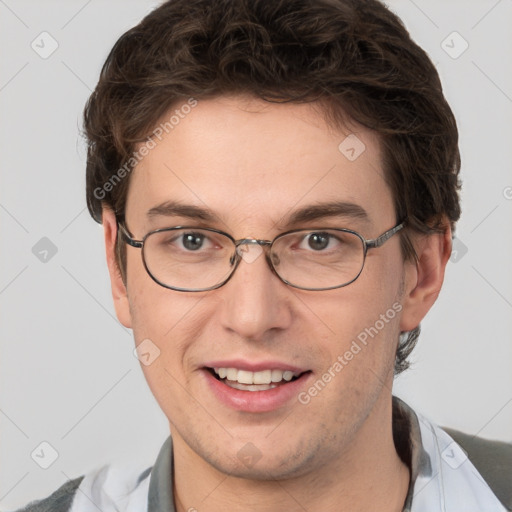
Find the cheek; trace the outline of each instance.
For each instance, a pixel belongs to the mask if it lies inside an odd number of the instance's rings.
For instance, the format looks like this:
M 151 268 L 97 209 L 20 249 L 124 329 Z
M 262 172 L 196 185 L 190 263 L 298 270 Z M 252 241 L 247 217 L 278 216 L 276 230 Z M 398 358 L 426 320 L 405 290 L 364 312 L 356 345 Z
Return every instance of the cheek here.
M 400 261 L 383 261 L 378 267 L 370 257 L 360 278 L 346 287 L 326 293 L 322 296 L 310 297 L 308 306 L 319 316 L 318 330 L 328 334 L 318 338 L 325 353 L 325 360 L 327 367 L 338 361 L 343 367 L 343 373 L 350 374 L 350 379 L 360 381 L 372 376 L 366 374 L 372 370 L 383 376 L 393 365 L 399 334 L 399 324 L 402 307 L 401 296 L 402 267 Z
M 367 327 L 373 325 L 382 315 L 386 315 L 386 324 L 396 322 L 397 313 L 400 308 L 401 283 L 402 279 L 401 267 L 392 261 L 389 265 L 383 265 L 379 268 L 368 265 L 358 279 L 346 287 L 328 292 L 321 296 L 311 298 L 311 303 L 329 328 L 346 340 L 356 335 Z
M 194 341 L 199 339 L 207 318 L 202 303 L 207 293 L 187 293 L 171 290 L 163 287 L 154 282 L 146 272 L 142 264 L 135 261 L 128 275 L 128 293 L 133 333 L 136 345 L 146 343 L 158 356 L 152 364 L 147 366 L 142 365 L 146 377 L 154 393 L 159 382 L 164 382 L 165 387 L 169 387 L 169 378 L 174 375 L 181 383 L 187 378 L 191 365 L 187 360 L 194 345 Z M 133 294 L 129 290 L 136 290 Z
M 145 344 L 146 349 L 140 351 L 149 352 L 151 358 L 154 353 L 154 359 L 149 364 L 139 355 L 144 376 L 152 393 L 162 409 L 168 413 L 172 410 L 173 417 L 184 413 L 184 404 L 189 404 L 190 398 L 184 390 L 189 388 L 193 368 L 190 362 L 190 352 L 201 328 L 201 321 L 197 304 L 200 298 L 180 294 L 154 284 L 138 287 L 136 296 L 131 301 L 133 333 L 137 344 Z
M 154 281 L 145 270 L 140 254 L 140 249 L 135 254 L 129 253 L 127 263 L 127 291 L 134 335 L 137 343 L 146 338 L 161 340 L 170 332 L 174 324 L 178 322 L 179 318 L 184 316 L 186 312 L 183 300 L 179 300 L 178 293 L 161 286 Z

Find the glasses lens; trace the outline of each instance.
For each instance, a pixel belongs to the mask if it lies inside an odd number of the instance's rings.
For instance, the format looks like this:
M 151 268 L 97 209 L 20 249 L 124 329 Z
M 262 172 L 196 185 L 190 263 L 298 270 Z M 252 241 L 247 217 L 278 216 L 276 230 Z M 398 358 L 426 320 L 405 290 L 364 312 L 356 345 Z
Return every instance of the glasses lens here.
M 357 234 L 346 231 L 332 229 L 316 231 L 303 230 L 281 236 L 275 242 L 272 248 L 274 268 L 281 278 L 293 285 L 302 288 L 314 290 L 340 287 L 353 281 L 360 274 L 364 261 L 364 248 L 363 241 Z
M 215 232 L 203 229 L 171 229 L 151 233 L 144 242 L 144 260 L 150 274 L 159 282 L 165 286 L 187 290 L 199 290 L 213 287 L 223 282 L 229 275 L 232 269 L 231 257 L 235 249 L 233 242 L 226 236 Z

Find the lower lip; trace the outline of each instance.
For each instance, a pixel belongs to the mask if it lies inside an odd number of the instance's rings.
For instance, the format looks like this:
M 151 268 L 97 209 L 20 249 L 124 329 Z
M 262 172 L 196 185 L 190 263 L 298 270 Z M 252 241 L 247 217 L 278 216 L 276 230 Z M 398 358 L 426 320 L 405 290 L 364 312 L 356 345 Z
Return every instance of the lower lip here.
M 262 391 L 249 391 L 239 390 L 231 387 L 217 379 L 208 370 L 204 369 L 202 371 L 210 388 L 219 401 L 231 408 L 241 411 L 248 412 L 267 412 L 272 411 L 293 401 L 297 401 L 299 393 L 311 376 L 311 373 L 306 373 L 302 375 L 294 381 L 279 385 L 274 388 Z

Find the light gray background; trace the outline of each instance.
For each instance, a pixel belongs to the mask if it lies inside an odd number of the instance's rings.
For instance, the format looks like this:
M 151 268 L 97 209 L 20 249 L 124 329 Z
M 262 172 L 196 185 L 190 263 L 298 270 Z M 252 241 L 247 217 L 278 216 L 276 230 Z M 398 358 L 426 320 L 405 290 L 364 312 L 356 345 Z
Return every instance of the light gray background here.
M 0 194 L 2 253 L 0 272 L 1 343 L 0 377 L 1 391 L 0 416 L 1 435 L 0 504 L 2 510 L 15 508 L 36 497 L 46 496 L 67 480 L 113 460 L 134 458 L 149 466 L 168 434 L 167 422 L 150 393 L 133 352 L 132 332 L 121 327 L 114 315 L 105 260 L 101 227 L 91 220 L 85 206 L 85 150 L 79 135 L 83 105 L 97 81 L 101 66 L 116 39 L 159 3 L 154 1 L 88 0 L 56 1 L 0 0 L 1 73 L 0 84 L 2 184 Z M 448 266 L 444 290 L 425 323 L 419 345 L 414 354 L 414 368 L 397 380 L 395 392 L 434 421 L 486 437 L 512 441 L 512 260 L 512 170 L 512 74 L 510 69 L 512 5 L 510 0 L 469 1 L 393 0 L 388 4 L 402 17 L 415 40 L 428 51 L 439 70 L 448 99 L 459 122 L 463 168 L 463 216 L 456 233 L 464 246 Z M 45 60 L 30 47 L 44 30 L 50 33 L 60 47 Z M 42 263 L 31 250 L 45 236 L 57 247 L 57 253 Z M 39 444 L 45 440 L 58 452 L 58 459 L 45 471 L 30 455 L 38 447 L 40 464 L 52 451 Z M 455 59 L 441 47 L 458 54 L 465 43 L 451 32 L 457 31 L 470 47 Z

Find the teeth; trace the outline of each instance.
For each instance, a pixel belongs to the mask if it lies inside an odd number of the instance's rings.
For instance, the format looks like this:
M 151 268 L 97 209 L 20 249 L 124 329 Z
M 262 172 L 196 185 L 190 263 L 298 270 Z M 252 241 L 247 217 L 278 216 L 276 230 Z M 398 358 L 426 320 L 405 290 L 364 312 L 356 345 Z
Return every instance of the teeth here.
M 254 383 L 253 378 L 253 372 L 242 370 L 238 370 L 237 378 L 232 380 L 237 380 L 239 383 L 244 384 L 252 384 Z
M 271 371 L 271 378 L 272 382 L 279 382 L 282 380 L 283 376 L 283 372 L 279 370 L 275 370 L 275 369 Z
M 228 380 L 235 381 L 237 380 L 238 372 L 238 370 L 234 368 L 227 368 L 226 371 L 226 377 Z
M 277 383 L 283 381 L 291 381 L 293 377 L 298 375 L 291 371 L 287 370 L 285 371 L 277 369 L 270 370 L 270 369 L 254 372 L 243 370 L 239 370 L 235 368 L 214 368 L 215 373 L 222 379 L 227 378 L 228 381 L 237 382 L 246 385 L 269 385 L 272 383 Z
M 252 373 L 252 379 L 254 384 L 268 384 L 272 382 L 272 377 L 271 379 L 272 371 L 270 370 L 263 370 L 265 371 L 253 372 L 255 373 L 249 372 L 246 373 Z
M 290 382 L 293 377 L 293 372 L 289 371 L 285 371 L 283 374 L 283 379 Z
M 241 384 L 237 382 L 226 381 L 226 384 L 231 387 L 237 389 L 245 391 L 265 391 L 277 387 L 276 384 L 269 384 L 253 385 L 249 385 Z

